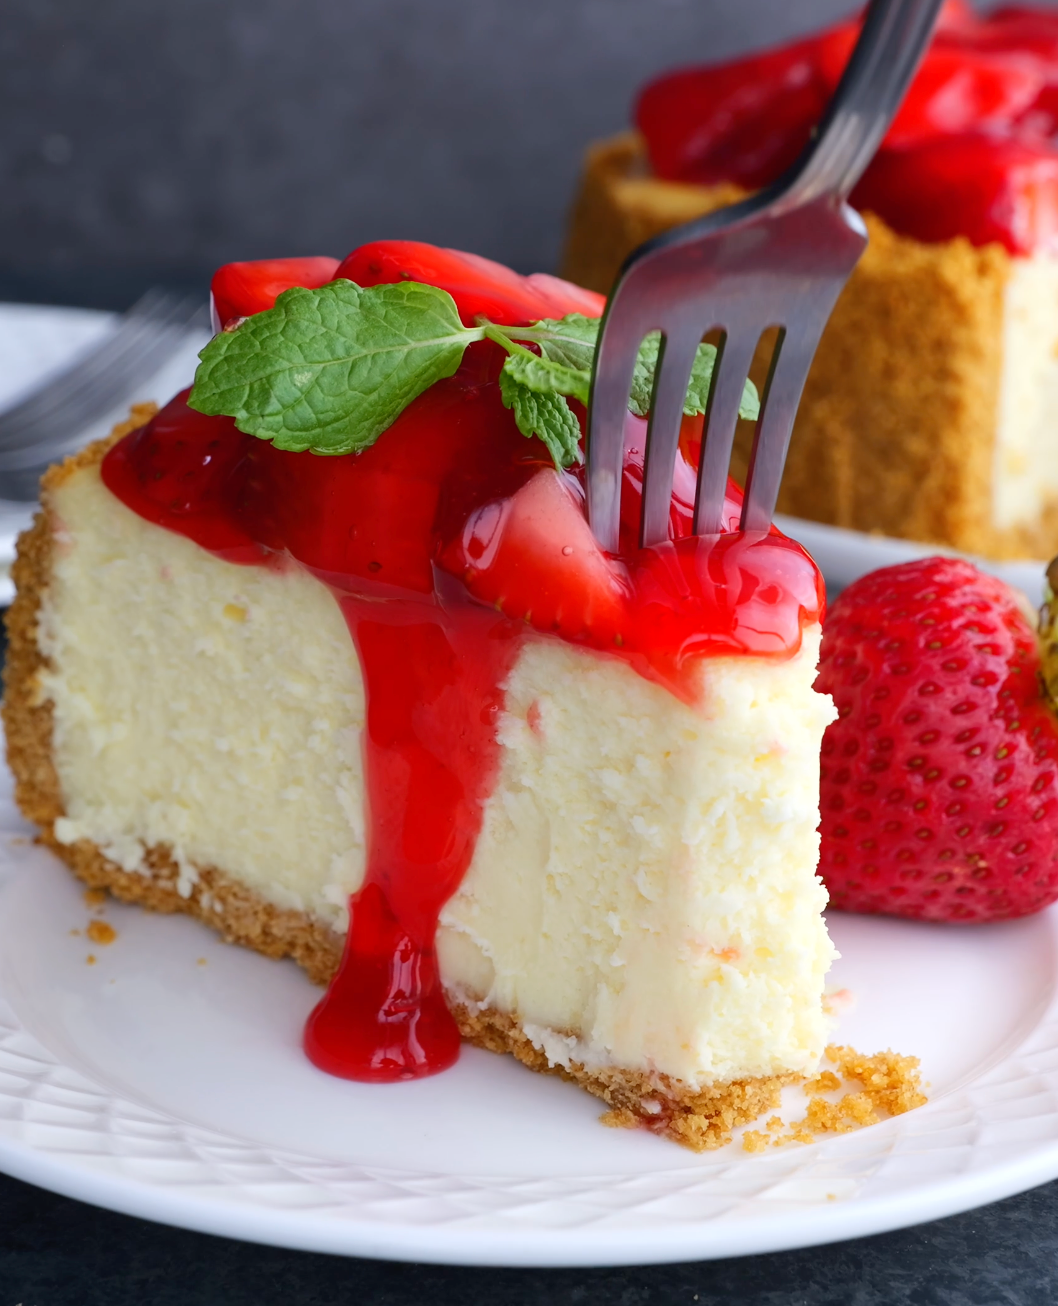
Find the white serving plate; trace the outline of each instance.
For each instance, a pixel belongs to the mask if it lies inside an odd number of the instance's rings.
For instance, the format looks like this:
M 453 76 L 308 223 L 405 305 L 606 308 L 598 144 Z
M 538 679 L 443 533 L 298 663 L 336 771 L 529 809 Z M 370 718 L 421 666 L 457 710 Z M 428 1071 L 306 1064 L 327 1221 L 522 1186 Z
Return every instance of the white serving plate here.
M 843 955 L 832 978 L 855 997 L 834 1035 L 866 1052 L 888 1047 L 921 1056 L 931 1102 L 913 1113 L 849 1135 L 750 1155 L 737 1144 L 698 1157 L 648 1133 L 605 1129 L 596 1122 L 602 1105 L 572 1085 L 531 1073 L 510 1059 L 467 1048 L 453 1071 L 409 1085 L 368 1086 L 332 1079 L 311 1067 L 299 1049 L 301 1025 L 319 995 L 297 968 L 222 943 L 200 923 L 112 904 L 103 909 L 119 938 L 106 948 L 83 937 L 89 914 L 79 886 L 49 853 L 32 845 L 10 799 L 10 779 L 0 778 L 0 1170 L 44 1187 L 123 1212 L 198 1230 L 309 1250 L 417 1261 L 513 1266 L 609 1265 L 722 1257 L 784 1249 L 874 1233 L 965 1210 L 1058 1176 L 1058 911 L 994 927 L 949 928 L 831 914 L 830 927 Z M 782 1115 L 799 1120 L 798 1102 L 788 1093 Z

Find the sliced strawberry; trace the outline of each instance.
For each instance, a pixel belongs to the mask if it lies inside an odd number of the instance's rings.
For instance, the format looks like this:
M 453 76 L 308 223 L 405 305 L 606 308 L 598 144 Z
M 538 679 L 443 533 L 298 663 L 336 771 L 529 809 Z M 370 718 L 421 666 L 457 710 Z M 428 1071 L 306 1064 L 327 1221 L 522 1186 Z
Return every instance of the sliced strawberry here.
M 830 88 L 820 69 L 821 47 L 833 36 L 848 33 L 847 47 L 855 43 L 855 26 L 849 23 L 784 47 L 725 64 L 679 70 L 650 83 L 639 95 L 634 112 L 635 123 L 647 142 L 653 172 L 662 178 L 707 184 L 729 181 L 754 189 L 771 181 L 794 162 L 804 148 L 828 101 Z
M 219 331 L 230 321 L 273 308 L 279 294 L 294 287 L 317 288 L 332 280 L 339 265 L 339 260 L 325 256 L 315 256 L 230 263 L 219 268 L 212 279 L 211 290 L 214 330 Z
M 897 231 L 925 242 L 947 241 L 962 234 L 976 246 L 998 241 L 1014 254 L 1028 255 L 1039 249 L 1053 248 L 1058 240 L 1058 150 L 1047 144 L 975 134 L 939 136 L 904 150 L 881 150 L 853 192 L 852 203 L 879 215 Z
M 372 242 L 353 251 L 338 268 L 334 276 L 346 278 L 361 286 L 396 283 L 409 280 L 441 287 L 453 296 L 465 325 L 474 325 L 480 315 L 499 325 L 524 325 L 536 320 L 578 312 L 599 317 L 605 302 L 602 297 L 545 274 L 524 277 L 501 264 L 477 255 L 418 242 L 393 240 Z
M 974 8 L 965 0 L 944 0 L 937 21 L 937 31 L 954 30 L 965 28 L 971 28 L 979 24 L 980 20 Z
M 885 149 L 899 149 L 943 135 L 967 132 L 983 132 L 1006 128 L 1036 100 L 1047 82 L 1046 72 L 1040 60 L 1016 52 L 971 50 L 957 37 L 936 43 L 923 62 L 885 138 Z
M 602 648 L 613 648 L 627 628 L 629 592 L 625 567 L 599 550 L 571 481 L 551 468 L 543 468 L 509 498 L 488 502 L 470 514 L 461 533 L 442 550 L 440 566 L 460 578 L 472 595 L 516 620 L 524 620 L 539 631 Z
M 545 273 L 532 273 L 525 278 L 526 283 L 551 303 L 550 317 L 561 317 L 575 313 L 594 318 L 601 317 L 605 308 L 606 296 L 579 286 L 561 278 Z
M 840 717 L 826 731 L 822 747 L 820 871 L 836 907 L 943 921 L 986 921 L 1024 915 L 1058 899 L 1058 727 L 1040 688 L 1040 657 L 1034 632 L 1007 586 L 960 560 L 933 558 L 880 570 L 858 580 L 838 597 L 826 621 L 817 689 L 833 696 Z

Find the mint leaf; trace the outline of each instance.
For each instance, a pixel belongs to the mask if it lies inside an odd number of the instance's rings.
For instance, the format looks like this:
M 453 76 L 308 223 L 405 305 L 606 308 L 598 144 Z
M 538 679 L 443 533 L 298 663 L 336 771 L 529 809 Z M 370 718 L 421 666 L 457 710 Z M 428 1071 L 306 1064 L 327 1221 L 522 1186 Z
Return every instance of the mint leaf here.
M 538 345 L 543 360 L 583 375 L 583 384 L 575 388 L 571 380 L 554 385 L 555 392 L 573 395 L 585 403 L 600 322 L 576 313 L 561 319 L 543 319 L 529 328 L 505 329 L 510 335 Z M 648 416 L 660 345 L 660 333 L 652 332 L 644 339 L 638 354 L 633 374 L 629 405 L 631 412 L 640 417 Z M 715 346 L 703 343 L 698 349 L 683 411 L 688 415 L 698 415 L 705 412 L 716 356 Z M 755 386 L 747 379 L 738 415 L 754 420 L 759 414 L 759 402 Z M 537 372 L 532 379 L 533 388 L 543 391 L 545 372 Z M 555 370 L 552 374 L 558 383 L 563 374 Z
M 561 319 L 542 319 L 528 328 L 509 329 L 511 334 L 520 339 L 526 339 L 538 345 L 544 358 L 568 368 L 587 373 L 590 378 L 600 321 L 580 314 L 571 314 Z
M 504 363 L 501 375 L 540 395 L 553 395 L 572 396 L 587 404 L 590 386 L 590 368 L 586 371 L 566 366 L 547 357 L 538 356 L 511 342 L 506 346 L 512 350 Z
M 633 375 L 629 406 L 634 415 L 645 417 L 649 412 L 660 344 L 660 333 L 652 332 L 644 340 L 640 348 Z M 712 344 L 704 343 L 699 346 L 692 370 L 684 408 L 685 415 L 694 416 L 705 413 L 715 364 L 716 348 Z M 747 378 L 739 409 L 739 417 L 754 420 L 759 416 L 759 400 L 755 386 Z
M 216 336 L 203 350 L 188 405 L 206 414 L 233 416 L 239 430 L 271 441 L 280 449 L 338 455 L 358 451 L 370 446 L 413 400 L 438 380 L 456 372 L 467 344 L 482 337 L 482 331 L 463 328 L 452 296 L 439 288 L 411 281 L 363 288 L 341 279 L 314 290 L 294 288 L 280 295 L 273 309 L 252 316 L 234 332 Z
M 528 327 L 502 327 L 486 322 L 474 330 L 462 326 L 453 297 L 439 288 L 411 281 L 364 288 L 342 279 L 312 290 L 295 287 L 279 297 L 274 308 L 250 317 L 235 332 L 218 335 L 203 349 L 189 405 L 205 414 L 233 416 L 238 428 L 286 450 L 334 454 L 357 452 L 370 446 L 415 398 L 435 382 L 456 372 L 467 344 L 487 336 L 501 345 L 508 354 L 500 374 L 502 397 L 524 435 L 542 438 L 559 468 L 580 461 L 580 427 L 566 397 L 587 404 L 599 321 L 579 314 L 541 320 Z M 635 366 L 629 408 L 640 417 L 648 415 L 660 337 L 655 332 L 643 342 Z M 705 410 L 715 359 L 715 348 L 702 344 L 694 366 L 684 411 L 694 415 Z M 740 414 L 755 418 L 759 409 L 755 388 L 747 381 Z
M 558 468 L 566 468 L 582 461 L 580 446 L 581 431 L 579 423 L 563 395 L 537 391 L 524 384 L 508 371 L 505 365 L 499 377 L 503 405 L 512 410 L 519 429 L 527 438 L 536 435 L 545 444 Z

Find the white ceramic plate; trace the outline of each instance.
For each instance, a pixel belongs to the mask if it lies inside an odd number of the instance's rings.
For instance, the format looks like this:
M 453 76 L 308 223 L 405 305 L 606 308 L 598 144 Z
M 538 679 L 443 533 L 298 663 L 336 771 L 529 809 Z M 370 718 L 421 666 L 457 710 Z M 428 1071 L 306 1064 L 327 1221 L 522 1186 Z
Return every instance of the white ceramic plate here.
M 737 1145 L 699 1157 L 646 1133 L 608 1130 L 596 1123 L 601 1104 L 573 1086 L 531 1073 L 509 1059 L 467 1048 L 453 1071 L 419 1083 L 374 1087 L 334 1080 L 313 1069 L 299 1051 L 300 1026 L 318 995 L 297 969 L 224 944 L 192 919 L 157 916 L 111 903 L 103 910 L 119 937 L 105 948 L 83 936 L 90 913 L 79 887 L 51 855 L 33 846 L 12 806 L 6 773 L 0 784 L 0 1169 L 33 1183 L 116 1210 L 199 1230 L 304 1249 L 411 1260 L 487 1265 L 600 1265 L 720 1257 L 790 1248 L 877 1232 L 964 1210 L 1058 1176 L 1058 915 L 1054 912 L 1000 927 L 958 929 L 832 915 L 830 926 L 843 955 L 832 978 L 856 998 L 835 1035 L 868 1053 L 886 1047 L 921 1056 L 932 1099 L 924 1109 L 854 1134 L 750 1156 Z M 801 1114 L 791 1095 L 782 1112 L 789 1122 Z

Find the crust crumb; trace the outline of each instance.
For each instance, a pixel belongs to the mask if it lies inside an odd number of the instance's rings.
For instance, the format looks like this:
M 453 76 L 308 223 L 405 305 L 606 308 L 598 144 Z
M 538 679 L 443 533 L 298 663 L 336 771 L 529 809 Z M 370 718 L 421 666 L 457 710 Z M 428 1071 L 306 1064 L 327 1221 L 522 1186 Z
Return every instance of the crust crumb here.
M 639 1124 L 639 1117 L 629 1110 L 622 1108 L 608 1111 L 602 1114 L 599 1118 L 600 1123 L 609 1128 L 637 1128 Z
M 106 890 L 99 888 L 90 888 L 85 890 L 83 897 L 85 904 L 91 909 L 103 906 L 106 902 L 108 896 Z
M 790 1126 L 789 1133 L 769 1139 L 772 1146 L 781 1146 L 791 1142 L 810 1143 L 819 1135 L 829 1133 L 843 1134 L 903 1113 L 925 1104 L 927 1099 L 922 1091 L 918 1058 L 887 1051 L 867 1056 L 848 1046 L 830 1045 L 825 1049 L 825 1058 L 837 1067 L 838 1073 L 824 1069 L 804 1083 L 805 1092 L 811 1094 L 804 1118 Z M 760 1140 L 767 1136 L 749 1130 L 743 1137 L 743 1148 L 750 1153 L 762 1150 Z M 835 1101 L 822 1097 L 818 1093 L 838 1091 L 842 1086 L 854 1088 Z M 772 1117 L 767 1123 L 767 1129 L 775 1134 L 784 1127 L 780 1117 Z
M 102 920 L 94 919 L 89 922 L 86 933 L 91 941 L 102 946 L 107 946 L 113 943 L 117 937 L 117 931 L 108 923 Z
M 94 954 L 89 954 L 86 959 L 86 965 L 92 966 L 96 964 L 97 959 Z

